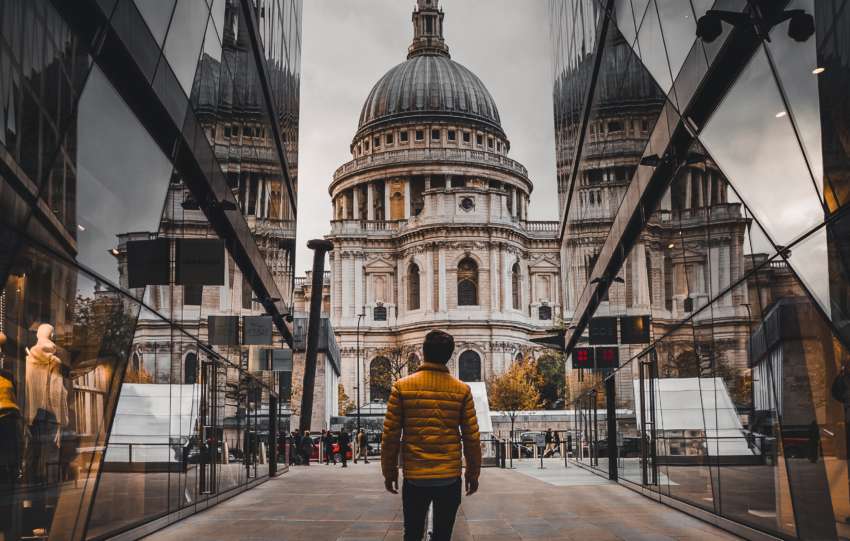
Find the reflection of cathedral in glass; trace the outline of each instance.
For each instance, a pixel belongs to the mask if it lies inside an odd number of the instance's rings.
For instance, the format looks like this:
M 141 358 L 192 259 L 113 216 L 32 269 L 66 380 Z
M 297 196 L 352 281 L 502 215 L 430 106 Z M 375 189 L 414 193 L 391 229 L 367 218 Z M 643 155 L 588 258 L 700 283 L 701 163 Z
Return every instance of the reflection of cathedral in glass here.
M 0 539 L 82 539 L 125 534 L 155 519 L 195 511 L 277 472 L 278 376 L 255 370 L 256 351 L 208 344 L 207 315 L 271 314 L 277 318 L 278 342 L 291 339 L 282 317 L 292 293 L 295 227 L 301 2 L 273 0 L 254 3 L 255 12 L 244 12 L 239 2 L 121 2 L 80 4 L 11 0 L 0 3 L 0 217 L 0 320 Z M 179 284 L 181 240 L 213 239 L 226 259 L 221 285 Z M 138 281 L 141 264 L 131 264 L 130 244 L 165 238 L 165 280 Z M 87 46 L 108 34 L 111 41 L 94 51 Z
M 801 539 L 846 539 L 850 495 L 847 470 L 848 403 L 847 279 L 844 243 L 846 157 L 844 106 L 835 100 L 848 81 L 847 14 L 842 2 L 803 2 L 781 15 L 784 4 L 763 3 L 759 6 L 774 11 L 768 39 L 757 39 L 742 48 L 738 39 L 752 30 L 747 24 L 723 24 L 711 38 L 697 28 L 712 19 L 706 3 L 615 1 L 609 11 L 588 0 L 554 0 L 549 4 L 557 75 L 554 89 L 558 182 L 564 234 L 562 244 L 567 352 L 574 362 L 619 353 L 617 370 L 568 370 L 568 402 L 577 414 L 570 430 L 580 462 L 610 478 L 641 487 L 646 495 L 668 498 L 777 537 Z M 630 325 L 639 320 L 649 334 L 634 343 Z M 817 21 L 805 32 L 792 18 Z
M 594 111 L 587 129 L 572 191 L 566 186 L 572 170 L 580 103 L 569 98 L 580 94 L 594 63 L 590 53 L 580 59 L 574 71 L 563 72 L 555 87 L 559 97 L 556 107 L 558 150 L 559 189 L 562 207 L 569 202 L 564 258 L 571 272 L 566 273 L 567 314 L 576 309 L 574 305 L 592 276 L 593 268 L 666 99 L 619 31 L 612 29 L 600 67 L 594 98 Z M 729 200 L 729 188 L 721 172 L 703 148 L 696 146 L 690 150 L 690 164 L 680 169 L 618 275 L 623 280 L 612 284 L 596 315 L 650 315 L 654 333 L 663 334 L 676 326 L 677 322 L 707 305 L 711 291 L 721 291 L 738 281 L 751 266 L 743 247 L 748 222 L 739 203 Z M 743 382 L 747 370 L 748 292 L 745 282 L 732 290 L 712 309 L 716 318 L 722 310 L 722 324 L 697 316 L 704 330 L 715 337 L 715 348 L 700 353 L 729 368 Z M 688 347 L 680 348 L 671 340 L 661 354 L 669 370 L 686 374 L 700 373 L 699 363 Z M 622 345 L 621 360 L 639 352 L 639 347 Z M 620 381 L 622 396 L 631 395 L 631 382 Z

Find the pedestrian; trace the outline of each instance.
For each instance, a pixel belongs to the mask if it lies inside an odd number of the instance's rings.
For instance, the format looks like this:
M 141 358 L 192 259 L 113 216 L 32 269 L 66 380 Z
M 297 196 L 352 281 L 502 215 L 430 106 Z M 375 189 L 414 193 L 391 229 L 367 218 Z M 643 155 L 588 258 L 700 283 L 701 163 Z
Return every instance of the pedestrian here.
M 545 433 L 544 440 L 545 445 L 544 458 L 548 458 L 554 454 L 554 442 L 552 430 L 551 428 L 548 428 Z
M 302 465 L 309 466 L 313 449 L 313 443 L 312 438 L 309 431 L 305 431 L 301 441 L 301 447 L 300 445 Z
M 345 468 L 347 467 L 347 454 L 349 449 L 350 443 L 350 438 L 348 434 L 344 429 L 339 432 L 338 442 L 338 446 L 341 457 L 342 467 Z
M 332 432 L 329 429 L 327 432 L 323 431 L 323 435 L 319 445 L 323 445 L 324 453 L 325 454 L 324 459 L 326 465 L 329 465 L 332 459 L 334 465 L 336 465 L 336 459 L 334 449 L 334 437 Z
M 558 431 L 554 431 L 553 438 L 554 447 L 553 456 L 556 451 L 560 456 L 561 454 L 561 441 L 560 436 Z
M 425 361 L 415 373 L 394 383 L 388 403 L 383 430 L 381 461 L 386 490 L 398 495 L 398 475 L 399 451 L 402 455 L 404 476 L 402 491 L 405 541 L 419 541 L 423 538 L 428 507 L 433 503 L 433 515 L 434 525 L 432 541 L 450 541 L 457 511 L 461 501 L 462 450 L 466 465 L 465 481 L 466 495 L 470 496 L 478 490 L 481 461 L 481 447 L 474 403 L 469 386 L 449 374 L 447 364 L 454 350 L 454 339 L 443 331 L 431 331 L 426 335 L 423 347 Z
M 355 437 L 355 451 L 354 462 L 357 463 L 358 458 L 362 458 L 365 464 L 369 464 L 368 457 L 368 444 L 365 432 L 361 428 L 357 433 Z
M 301 447 L 303 437 L 300 432 L 300 429 L 296 429 L 292 435 L 292 445 L 290 457 L 293 464 L 298 465 L 302 463 L 301 457 L 302 453 Z

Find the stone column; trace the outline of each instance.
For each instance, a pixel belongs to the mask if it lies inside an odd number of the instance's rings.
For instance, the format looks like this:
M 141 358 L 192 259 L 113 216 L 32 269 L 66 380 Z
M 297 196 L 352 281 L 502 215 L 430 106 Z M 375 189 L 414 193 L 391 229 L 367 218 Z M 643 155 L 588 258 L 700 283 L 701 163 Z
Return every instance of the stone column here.
M 439 310 L 441 312 L 447 312 L 447 301 L 446 297 L 447 289 L 447 274 L 446 267 L 445 252 L 438 248 L 439 280 L 438 292 Z
M 433 299 L 434 271 L 432 248 L 428 247 L 424 252 L 425 264 L 424 274 L 425 280 L 425 289 L 420 291 L 420 303 L 426 312 L 434 312 Z M 422 297 L 422 293 L 424 293 L 424 298 Z
M 491 312 L 500 312 L 499 299 L 499 247 L 495 244 L 490 247 L 489 263 L 490 267 L 490 278 L 491 302 L 490 304 Z
M 367 220 L 371 221 L 375 221 L 374 194 L 374 185 L 371 181 L 367 185 Z
M 404 181 L 404 219 L 409 221 L 411 214 L 411 191 L 410 180 L 409 178 Z
M 388 179 L 384 181 L 384 220 L 388 221 L 392 219 L 391 214 L 391 181 Z
M 354 261 L 351 255 L 343 252 L 341 256 L 342 262 L 342 303 L 343 319 L 348 319 L 354 316 L 355 312 L 354 305 L 355 301 L 354 290 L 354 281 L 356 281 L 354 270 Z
M 359 188 L 360 187 L 356 186 L 352 188 L 352 204 L 353 220 L 360 220 L 359 201 Z
M 338 283 L 341 273 L 339 269 L 339 257 L 332 251 L 329 255 L 330 260 L 331 278 L 331 308 L 330 315 L 334 322 L 338 321 L 340 314 L 338 309 L 340 306 L 340 301 Z
M 502 293 L 502 303 L 503 311 L 508 312 L 512 307 L 512 298 L 513 300 L 511 279 L 512 259 L 510 252 L 503 249 L 502 254 L 502 276 L 503 280 Z
M 647 271 L 646 246 L 644 243 L 640 243 L 636 246 L 635 269 L 634 275 L 637 283 L 637 288 L 633 287 L 632 290 L 636 295 L 635 302 L 636 306 L 643 308 L 649 308 L 650 304 L 649 281 Z
M 397 313 L 403 313 L 403 311 L 407 309 L 406 294 L 404 287 L 404 278 L 405 274 L 404 269 L 403 260 L 400 256 L 397 260 L 397 268 L 396 272 L 397 292 L 395 300 L 397 308 Z
M 354 317 L 361 312 L 365 303 L 364 280 L 364 256 L 362 253 L 358 253 L 353 259 L 354 269 L 354 303 L 352 316 Z
M 429 190 L 431 187 L 431 177 L 429 174 L 427 177 L 426 175 L 424 179 L 425 185 L 425 190 Z

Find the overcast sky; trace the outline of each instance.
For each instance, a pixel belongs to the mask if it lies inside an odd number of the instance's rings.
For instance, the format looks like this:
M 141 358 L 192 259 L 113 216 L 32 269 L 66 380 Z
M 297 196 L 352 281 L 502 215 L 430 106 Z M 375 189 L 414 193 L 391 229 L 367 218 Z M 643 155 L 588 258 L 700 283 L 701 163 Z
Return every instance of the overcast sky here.
M 363 103 L 372 87 L 385 72 L 404 60 L 413 34 L 411 19 L 414 0 L 306 0 L 304 4 L 300 131 L 298 248 L 296 266 L 299 276 L 312 267 L 312 254 L 306 248 L 307 239 L 321 237 L 328 233 L 332 210 L 328 189 L 334 170 L 351 159 L 349 149 Z M 503 126 L 512 144 L 510 156 L 525 165 L 535 186 L 529 210 L 531 219 L 557 219 L 557 204 L 552 106 L 552 71 L 546 3 L 542 0 L 518 2 L 514 0 L 443 0 L 446 39 L 453 59 L 477 74 L 489 89 L 498 106 Z

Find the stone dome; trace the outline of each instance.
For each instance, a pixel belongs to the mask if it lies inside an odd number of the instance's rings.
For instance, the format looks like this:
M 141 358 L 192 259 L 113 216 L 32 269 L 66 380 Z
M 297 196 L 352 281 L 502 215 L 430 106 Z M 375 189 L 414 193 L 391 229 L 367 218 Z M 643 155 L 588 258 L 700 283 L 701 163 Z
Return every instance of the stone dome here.
M 497 108 L 494 99 L 481 80 L 467 68 L 443 54 L 425 54 L 415 56 L 389 70 L 373 87 L 362 109 L 359 122 L 358 134 L 374 127 L 404 119 L 420 119 L 437 120 L 444 118 L 452 120 L 466 119 L 474 123 L 483 124 L 499 133 L 503 133 Z

